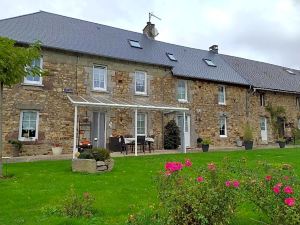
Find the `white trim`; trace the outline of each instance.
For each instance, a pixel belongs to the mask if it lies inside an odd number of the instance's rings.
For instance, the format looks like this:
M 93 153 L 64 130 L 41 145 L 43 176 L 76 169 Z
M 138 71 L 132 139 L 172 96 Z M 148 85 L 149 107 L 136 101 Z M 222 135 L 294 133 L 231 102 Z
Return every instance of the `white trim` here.
M 73 137 L 73 159 L 77 158 L 76 155 L 76 154 L 78 150 L 76 147 L 77 145 L 77 122 L 78 124 L 77 118 L 77 114 L 78 108 L 77 110 L 77 105 L 75 105 L 74 118 L 74 122 Z
M 218 88 L 218 104 L 221 105 L 226 105 L 226 90 L 225 85 L 219 85 Z M 224 102 L 220 102 L 220 87 L 222 87 L 223 88 Z
M 263 107 L 266 105 L 265 98 L 265 93 L 260 93 L 259 97 L 260 99 L 259 98 L 260 102 L 260 106 Z
M 135 93 L 137 95 L 147 95 L 147 73 L 143 71 L 135 71 L 135 80 L 134 78 Z M 137 74 L 143 74 L 144 76 L 144 92 L 140 92 L 136 90 L 136 78 Z
M 135 156 L 137 156 L 137 109 L 135 109 Z
M 25 77 L 24 75 L 23 84 L 24 85 L 29 85 L 38 86 L 42 86 L 42 80 L 43 80 L 41 76 L 39 76 L 39 81 L 33 81 L 27 80 L 27 77 L 28 73 Z M 42 71 L 43 67 L 43 57 L 40 57 L 39 60 L 40 60 L 40 64 L 39 66 Z
M 220 130 L 221 126 L 220 127 L 221 123 L 221 119 L 224 118 L 224 123 L 225 127 L 224 128 L 225 134 L 224 135 L 220 135 L 221 138 L 226 138 L 227 136 L 227 117 L 225 116 L 220 116 L 219 119 L 219 132 L 220 134 Z
M 185 103 L 189 102 L 188 101 L 187 94 L 187 80 L 185 80 L 179 79 L 177 82 L 176 92 L 177 96 L 178 97 L 178 86 L 180 81 L 183 81 L 185 86 L 185 97 L 183 100 L 182 98 L 177 98 L 178 102 Z
M 19 131 L 18 140 L 23 141 L 33 141 L 38 140 L 38 135 L 39 119 L 39 111 L 35 110 L 22 110 L 20 114 Z M 23 113 L 26 112 L 36 112 L 36 124 L 35 137 L 30 138 L 22 137 L 22 131 L 23 117 Z
M 107 70 L 107 66 L 95 64 L 93 65 L 92 78 L 92 89 L 95 91 L 107 91 L 107 75 L 108 71 Z M 105 72 L 104 77 L 104 85 L 103 89 L 102 87 L 95 87 L 94 84 L 94 72 L 95 68 L 101 69 L 101 66 Z

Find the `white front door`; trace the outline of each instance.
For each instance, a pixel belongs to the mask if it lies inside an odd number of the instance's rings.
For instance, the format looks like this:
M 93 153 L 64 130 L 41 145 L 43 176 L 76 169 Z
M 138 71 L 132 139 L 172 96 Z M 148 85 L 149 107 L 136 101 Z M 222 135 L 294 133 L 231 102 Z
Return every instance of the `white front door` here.
M 186 147 L 190 147 L 190 117 L 191 116 L 187 115 L 186 114 L 185 119 L 184 134 L 183 134 L 185 145 Z M 181 132 L 182 130 L 182 128 L 181 127 L 183 123 L 183 115 L 178 115 L 177 118 L 177 125 L 179 126 L 180 130 Z M 183 136 L 181 135 L 180 135 L 181 137 Z
M 267 143 L 268 142 L 268 138 L 267 125 L 267 118 L 265 117 L 261 117 L 260 120 L 261 137 L 263 143 Z

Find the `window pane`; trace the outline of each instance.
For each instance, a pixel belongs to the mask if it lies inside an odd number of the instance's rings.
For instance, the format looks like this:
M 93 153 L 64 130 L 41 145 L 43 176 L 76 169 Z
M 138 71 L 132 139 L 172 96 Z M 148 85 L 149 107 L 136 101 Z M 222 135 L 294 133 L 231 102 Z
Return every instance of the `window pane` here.
M 140 92 L 144 93 L 146 92 L 145 85 L 146 81 L 145 83 L 146 76 L 145 73 L 136 72 L 135 74 L 135 78 L 136 92 Z
M 219 103 L 225 103 L 225 88 L 222 86 L 219 87 L 219 92 L 218 97 Z
M 220 124 L 219 131 L 220 135 L 225 136 L 226 134 L 226 117 L 220 117 Z
M 37 113 L 38 112 L 23 112 L 22 121 L 21 137 L 29 138 L 32 137 L 36 137 Z
M 94 67 L 93 70 L 93 80 L 94 88 L 99 89 L 105 89 L 106 87 L 105 82 L 106 84 L 106 68 L 104 67 Z
M 137 133 L 140 134 L 146 134 L 145 125 L 145 118 L 146 118 L 145 114 L 138 114 L 137 117 Z
M 180 80 L 178 81 L 177 90 L 177 99 L 187 100 L 186 99 L 186 82 L 182 80 Z

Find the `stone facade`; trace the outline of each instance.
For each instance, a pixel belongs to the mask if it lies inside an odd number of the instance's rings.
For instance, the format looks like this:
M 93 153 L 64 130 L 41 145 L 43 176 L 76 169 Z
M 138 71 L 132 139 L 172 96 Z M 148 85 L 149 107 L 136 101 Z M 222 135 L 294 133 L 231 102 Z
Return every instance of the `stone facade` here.
M 38 140 L 25 142 L 22 155 L 50 154 L 52 144 L 57 143 L 62 145 L 65 153 L 72 151 L 73 133 L 74 108 L 68 99 L 64 90 L 67 89 L 75 94 L 97 96 L 109 96 L 121 99 L 141 99 L 149 103 L 153 102 L 190 108 L 188 114 L 191 119 L 190 137 L 191 147 L 196 147 L 196 141 L 197 137 L 211 138 L 214 146 L 234 146 L 237 138 L 243 136 L 243 127 L 246 121 L 250 122 L 254 129 L 255 143 L 260 144 L 260 136 L 259 117 L 264 116 L 270 118 L 264 107 L 260 106 L 259 96 L 258 92 L 249 91 L 249 87 L 237 86 L 226 84 L 226 105 L 218 105 L 218 87 L 225 84 L 189 79 L 187 84 L 188 103 L 179 103 L 176 99 L 176 90 L 178 79 L 187 79 L 173 76 L 169 68 L 151 65 L 84 55 L 77 55 L 65 52 L 43 50 L 43 67 L 47 72 L 47 76 L 43 77 L 43 86 L 32 86 L 21 84 L 16 85 L 10 88 L 5 88 L 4 95 L 4 122 L 3 127 L 4 155 L 10 155 L 12 148 L 7 140 L 18 139 L 20 123 L 20 114 L 22 110 L 37 110 L 39 114 Z M 86 116 L 91 117 L 93 111 L 100 111 L 105 112 L 106 126 L 106 144 L 110 136 L 127 135 L 134 135 L 134 111 L 130 109 L 79 107 L 79 113 L 80 119 Z M 160 111 L 145 111 L 147 118 L 147 134 L 155 136 L 154 148 L 161 149 L 163 145 L 163 127 L 170 119 L 176 118 L 177 112 L 166 113 Z M 286 120 L 296 124 L 300 115 L 299 111 L 296 106 L 296 95 L 268 92 L 265 94 L 267 103 L 284 106 L 287 112 Z M 93 65 L 103 65 L 107 67 L 107 92 L 92 91 L 92 77 Z M 135 71 L 143 71 L 147 73 L 147 95 L 135 95 L 134 77 Z M 219 120 L 220 114 L 227 117 L 227 137 L 219 137 Z M 273 142 L 272 131 L 268 129 L 269 142 Z

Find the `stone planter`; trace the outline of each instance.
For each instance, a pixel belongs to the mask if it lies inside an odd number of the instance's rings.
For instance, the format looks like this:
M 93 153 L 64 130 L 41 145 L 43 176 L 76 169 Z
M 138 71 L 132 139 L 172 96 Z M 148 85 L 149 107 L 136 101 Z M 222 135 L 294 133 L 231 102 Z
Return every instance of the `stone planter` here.
M 109 159 L 105 161 L 97 161 L 93 159 L 73 159 L 72 162 L 72 171 L 75 172 L 97 173 L 108 172 L 112 170 L 114 165 L 114 161 L 113 159 Z
M 278 141 L 278 143 L 280 148 L 285 148 L 286 143 L 281 141 Z
M 244 141 L 245 150 L 252 150 L 253 146 L 253 141 Z
M 62 153 L 62 147 L 52 147 L 52 151 L 53 155 L 61 155 Z
M 202 144 L 202 148 L 203 152 L 208 152 L 209 148 L 209 144 Z

